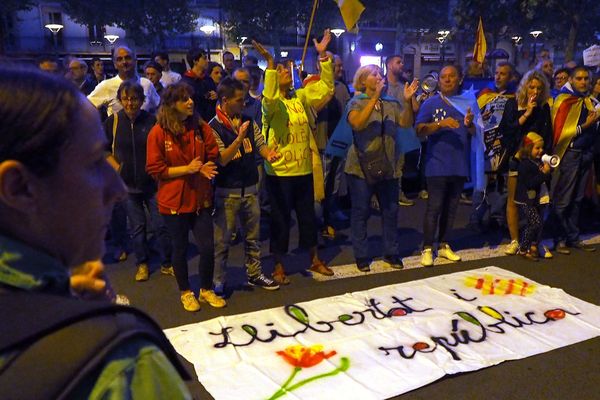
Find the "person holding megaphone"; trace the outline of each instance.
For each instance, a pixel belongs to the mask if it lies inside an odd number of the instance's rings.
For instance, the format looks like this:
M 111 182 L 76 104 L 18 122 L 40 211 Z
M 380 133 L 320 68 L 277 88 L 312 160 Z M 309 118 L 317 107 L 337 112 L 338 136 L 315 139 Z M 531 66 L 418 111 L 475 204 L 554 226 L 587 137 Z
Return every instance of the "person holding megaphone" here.
M 514 201 L 518 206 L 520 217 L 527 222 L 521 232 L 519 240 L 520 247 L 518 253 L 525 258 L 532 261 L 538 261 L 539 253 L 537 248 L 543 221 L 541 209 L 540 200 L 544 183 L 548 184 L 551 178 L 550 173 L 552 169 L 550 163 L 541 161 L 544 150 L 544 140 L 540 135 L 534 132 L 529 132 L 523 139 L 517 156 L 520 160 L 518 171 L 517 182 Z

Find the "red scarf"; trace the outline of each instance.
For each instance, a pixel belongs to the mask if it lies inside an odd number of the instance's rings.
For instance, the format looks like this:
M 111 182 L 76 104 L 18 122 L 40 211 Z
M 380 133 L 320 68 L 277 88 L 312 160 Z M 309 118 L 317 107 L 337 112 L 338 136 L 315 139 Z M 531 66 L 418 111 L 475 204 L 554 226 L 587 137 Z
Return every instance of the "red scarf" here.
M 221 109 L 220 104 L 217 104 L 216 109 L 216 114 L 217 118 L 221 121 L 224 126 L 231 131 L 239 135 L 239 126 L 242 124 L 238 124 L 238 125 L 237 129 L 234 125 L 234 124 L 227 114 Z

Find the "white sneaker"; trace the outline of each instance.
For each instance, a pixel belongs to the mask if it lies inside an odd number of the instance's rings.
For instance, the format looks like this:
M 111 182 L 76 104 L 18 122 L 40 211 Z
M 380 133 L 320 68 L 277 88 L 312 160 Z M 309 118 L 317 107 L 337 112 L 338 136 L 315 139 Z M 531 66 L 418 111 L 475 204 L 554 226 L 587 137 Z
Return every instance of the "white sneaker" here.
M 454 252 L 453 251 L 448 244 L 446 244 L 439 247 L 437 256 L 442 257 L 454 262 L 461 261 L 461 257 Z
M 507 245 L 506 246 L 504 252 L 507 255 L 516 255 L 519 249 L 519 244 L 517 240 L 513 240 Z
M 429 267 L 433 266 L 434 262 L 433 257 L 433 253 L 431 248 L 424 248 L 426 249 L 422 250 L 420 263 L 425 267 Z

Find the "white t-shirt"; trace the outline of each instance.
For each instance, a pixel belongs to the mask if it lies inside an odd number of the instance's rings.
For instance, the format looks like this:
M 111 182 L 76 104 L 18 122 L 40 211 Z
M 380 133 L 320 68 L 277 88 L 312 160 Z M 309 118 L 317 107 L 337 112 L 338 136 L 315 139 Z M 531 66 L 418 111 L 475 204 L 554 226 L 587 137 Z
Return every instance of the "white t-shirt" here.
M 97 109 L 105 104 L 108 108 L 107 112 L 109 117 L 116 112 L 120 111 L 123 107 L 117 98 L 117 91 L 123 81 L 118 75 L 112 78 L 107 79 L 99 83 L 93 91 L 87 97 Z M 153 113 L 154 113 L 158 107 L 160 102 L 160 97 L 156 91 L 151 81 L 145 78 L 136 77 L 143 88 L 145 96 L 145 99 L 140 109 Z
M 160 84 L 161 82 L 165 88 L 169 85 L 174 84 L 180 81 L 182 76 L 178 73 L 173 71 L 164 71 L 163 70 L 161 79 L 160 80 Z

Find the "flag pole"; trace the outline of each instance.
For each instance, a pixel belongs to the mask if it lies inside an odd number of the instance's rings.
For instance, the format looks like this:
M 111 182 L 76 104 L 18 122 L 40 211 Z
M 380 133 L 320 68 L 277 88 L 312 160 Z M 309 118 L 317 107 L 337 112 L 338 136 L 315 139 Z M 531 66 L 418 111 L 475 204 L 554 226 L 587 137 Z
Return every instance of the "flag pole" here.
M 314 0 L 313 3 L 312 11 L 309 23 L 308 30 L 306 34 L 305 44 L 304 45 L 302 57 L 300 67 L 300 71 L 304 70 L 304 63 L 311 32 L 315 14 L 316 14 L 317 5 L 319 1 L 320 0 Z

